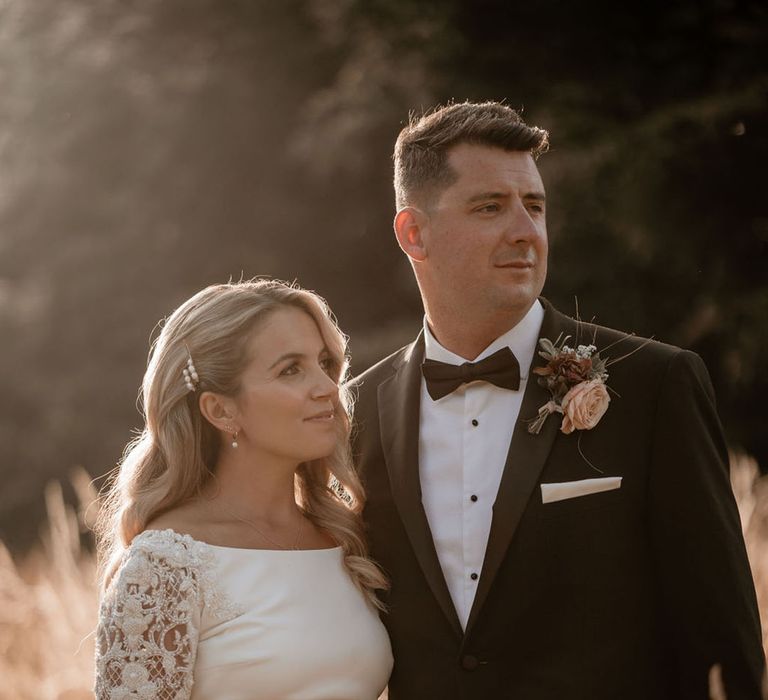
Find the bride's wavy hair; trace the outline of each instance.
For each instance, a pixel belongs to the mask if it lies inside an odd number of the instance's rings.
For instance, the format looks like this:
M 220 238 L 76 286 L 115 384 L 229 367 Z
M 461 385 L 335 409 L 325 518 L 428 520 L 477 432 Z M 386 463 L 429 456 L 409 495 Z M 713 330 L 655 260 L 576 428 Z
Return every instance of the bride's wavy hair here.
M 374 591 L 388 588 L 387 578 L 368 556 L 361 515 L 366 496 L 351 460 L 350 439 L 352 401 L 343 384 L 348 371 L 347 341 L 324 300 L 312 292 L 276 280 L 260 279 L 208 286 L 184 303 L 167 319 L 152 346 L 142 386 L 141 401 L 146 426 L 126 448 L 123 458 L 106 486 L 107 492 L 96 524 L 102 586 L 106 586 L 118 566 L 121 555 L 135 537 L 157 516 L 199 495 L 213 477 L 222 440 L 218 431 L 203 417 L 198 407 L 199 391 L 209 391 L 235 397 L 240 387 L 240 378 L 249 361 L 248 342 L 270 314 L 285 307 L 299 309 L 310 315 L 317 325 L 332 359 L 331 375 L 339 386 L 341 410 L 336 413 L 337 445 L 330 456 L 302 463 L 295 473 L 296 500 L 311 521 L 328 532 L 343 549 L 345 565 L 354 583 L 374 606 L 382 607 Z M 182 374 L 191 355 L 200 380 L 196 391 L 189 391 Z

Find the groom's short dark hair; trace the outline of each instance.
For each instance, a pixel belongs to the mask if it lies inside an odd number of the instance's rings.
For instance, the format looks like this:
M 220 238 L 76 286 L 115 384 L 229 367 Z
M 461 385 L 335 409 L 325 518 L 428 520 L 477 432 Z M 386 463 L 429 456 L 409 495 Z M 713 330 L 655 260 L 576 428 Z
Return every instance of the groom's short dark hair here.
M 448 162 L 448 150 L 461 143 L 491 146 L 510 151 L 528 151 L 535 158 L 548 149 L 548 131 L 527 125 L 516 111 L 506 105 L 493 101 L 478 103 L 468 102 L 440 106 L 420 116 L 410 115 L 409 124 L 399 133 L 394 152 L 394 182 L 397 209 L 414 204 L 417 198 L 423 205 L 457 179 Z

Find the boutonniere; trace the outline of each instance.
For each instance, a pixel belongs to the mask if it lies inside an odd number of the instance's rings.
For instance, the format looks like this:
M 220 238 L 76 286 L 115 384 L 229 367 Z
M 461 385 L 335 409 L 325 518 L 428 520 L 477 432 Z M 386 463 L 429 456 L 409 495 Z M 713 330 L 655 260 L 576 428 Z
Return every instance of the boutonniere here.
M 539 356 L 547 360 L 547 365 L 532 370 L 538 377 L 538 383 L 549 391 L 551 399 L 539 408 L 537 417 L 530 422 L 528 429 L 529 433 L 538 434 L 547 418 L 554 413 L 559 413 L 563 416 L 560 428 L 563 433 L 569 434 L 576 430 L 589 430 L 595 427 L 608 409 L 610 398 L 606 384 L 608 377 L 606 359 L 602 358 L 595 345 L 579 345 L 573 348 L 567 345 L 570 336 L 557 338 L 554 343 L 546 338 L 539 339 Z
M 569 434 L 575 431 L 591 430 L 598 424 L 607 410 L 610 402 L 609 388 L 606 383 L 608 376 L 607 367 L 625 359 L 650 343 L 652 338 L 646 339 L 638 346 L 620 357 L 610 359 L 602 357 L 595 344 L 571 346 L 566 345 L 571 336 L 560 336 L 554 343 L 546 338 L 539 339 L 540 350 L 538 354 L 547 361 L 546 365 L 532 370 L 538 377 L 538 383 L 549 391 L 551 399 L 539 408 L 537 417 L 529 421 L 528 432 L 538 434 L 547 418 L 554 413 L 561 413 L 563 417 L 560 428 L 563 433 Z M 602 350 L 604 351 L 634 336 L 629 333 Z

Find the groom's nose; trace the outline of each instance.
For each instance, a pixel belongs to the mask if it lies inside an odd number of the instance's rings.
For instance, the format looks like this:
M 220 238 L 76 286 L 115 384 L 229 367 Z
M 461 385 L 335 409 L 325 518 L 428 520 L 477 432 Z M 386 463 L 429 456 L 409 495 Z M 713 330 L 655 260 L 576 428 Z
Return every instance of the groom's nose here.
M 544 234 L 543 227 L 534 220 L 524 203 L 518 199 L 511 206 L 505 230 L 505 237 L 510 244 L 527 243 L 536 238 Z

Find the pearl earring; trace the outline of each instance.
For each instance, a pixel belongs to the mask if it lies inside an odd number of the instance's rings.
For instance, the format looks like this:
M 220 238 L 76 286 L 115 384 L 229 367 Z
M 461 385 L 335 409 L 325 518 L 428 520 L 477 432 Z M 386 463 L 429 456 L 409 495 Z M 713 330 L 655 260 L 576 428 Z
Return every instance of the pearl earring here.
M 237 435 L 238 437 L 238 431 L 235 431 L 232 436 L 232 438 L 231 447 L 234 449 L 238 448 Z

